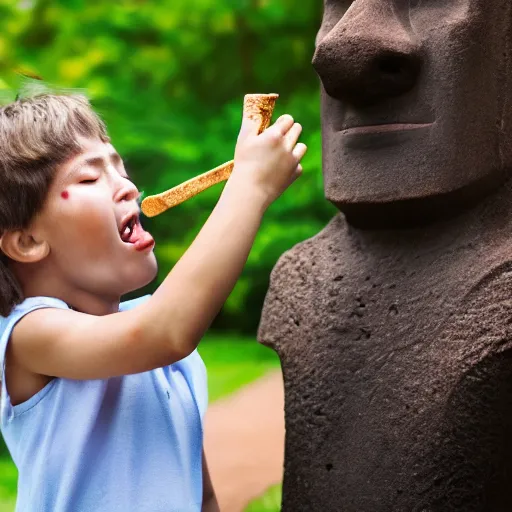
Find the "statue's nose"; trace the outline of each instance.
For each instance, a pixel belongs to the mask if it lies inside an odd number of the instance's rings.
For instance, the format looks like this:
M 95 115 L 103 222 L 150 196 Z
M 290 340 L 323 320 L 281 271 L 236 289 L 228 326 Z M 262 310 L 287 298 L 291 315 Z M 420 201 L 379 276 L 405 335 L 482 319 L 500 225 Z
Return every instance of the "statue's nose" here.
M 366 104 L 377 103 L 387 98 L 400 96 L 411 90 L 417 82 L 421 68 L 420 49 L 397 17 L 372 9 L 353 13 L 348 12 L 328 34 L 318 43 L 313 59 L 313 65 L 317 72 L 327 93 L 333 97 L 354 104 Z

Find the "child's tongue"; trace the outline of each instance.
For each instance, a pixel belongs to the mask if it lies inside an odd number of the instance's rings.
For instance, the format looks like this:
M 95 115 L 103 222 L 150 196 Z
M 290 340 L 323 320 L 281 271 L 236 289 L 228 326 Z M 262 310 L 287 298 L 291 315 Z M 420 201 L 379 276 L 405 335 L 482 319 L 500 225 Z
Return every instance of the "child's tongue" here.
M 130 236 L 127 241 L 128 242 L 133 244 L 137 242 L 141 236 L 141 232 L 143 232 L 142 225 L 141 227 L 140 223 L 136 222 L 132 230 L 132 232 Z
M 138 221 L 134 226 L 131 235 L 127 241 L 130 243 L 134 244 L 137 249 L 140 246 L 146 245 L 154 240 L 153 239 L 152 236 L 142 228 L 141 224 Z

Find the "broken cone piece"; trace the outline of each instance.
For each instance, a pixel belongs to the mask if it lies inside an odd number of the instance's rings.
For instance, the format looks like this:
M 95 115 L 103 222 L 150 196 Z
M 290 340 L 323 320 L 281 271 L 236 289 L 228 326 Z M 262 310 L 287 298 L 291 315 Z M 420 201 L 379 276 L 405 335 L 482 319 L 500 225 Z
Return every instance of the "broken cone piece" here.
M 154 217 L 175 206 L 184 202 L 212 186 L 228 179 L 234 167 L 234 161 L 229 161 L 212 170 L 191 179 L 169 190 L 157 195 L 147 197 L 142 203 L 141 207 L 144 214 L 148 217 Z M 259 123 L 259 127 L 258 134 L 262 133 L 270 124 L 278 94 L 247 94 L 244 99 L 243 117 L 255 120 Z
M 171 208 L 185 201 L 216 184 L 228 179 L 234 167 L 234 161 L 230 161 L 208 172 L 193 178 L 163 193 L 154 196 L 150 196 L 143 201 L 141 207 L 143 212 L 146 216 L 151 217 L 158 215 Z
M 244 98 L 244 105 L 243 114 L 244 118 L 249 118 L 259 123 L 259 127 L 258 134 L 261 134 L 270 124 L 276 101 L 279 96 L 278 94 L 247 94 Z

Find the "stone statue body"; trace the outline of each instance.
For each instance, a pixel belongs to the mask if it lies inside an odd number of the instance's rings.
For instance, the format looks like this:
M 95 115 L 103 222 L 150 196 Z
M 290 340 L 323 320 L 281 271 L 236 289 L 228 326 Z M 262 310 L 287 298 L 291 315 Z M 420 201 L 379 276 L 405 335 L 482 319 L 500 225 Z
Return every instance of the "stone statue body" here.
M 512 510 L 512 187 L 508 180 L 512 167 L 512 3 L 508 0 L 358 0 L 326 0 L 313 63 L 322 81 L 323 166 L 326 195 L 341 211 L 321 233 L 285 254 L 274 270 L 262 316 L 259 339 L 279 352 L 285 383 L 286 437 L 283 511 L 341 512 L 503 512 Z

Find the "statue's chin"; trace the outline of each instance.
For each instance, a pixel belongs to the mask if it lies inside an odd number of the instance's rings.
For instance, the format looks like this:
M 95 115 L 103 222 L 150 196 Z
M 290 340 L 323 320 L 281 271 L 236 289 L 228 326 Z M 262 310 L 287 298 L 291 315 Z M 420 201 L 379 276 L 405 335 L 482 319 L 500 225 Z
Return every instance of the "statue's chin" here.
M 378 201 L 367 196 L 349 199 L 338 194 L 331 194 L 326 188 L 326 198 L 344 214 L 349 224 L 359 228 L 375 229 L 384 228 L 409 228 L 429 224 L 443 219 L 447 220 L 462 213 L 484 201 L 488 197 L 497 191 L 505 180 L 496 174 L 490 174 L 480 180 L 457 189 L 421 197 L 399 197 L 382 201 Z

